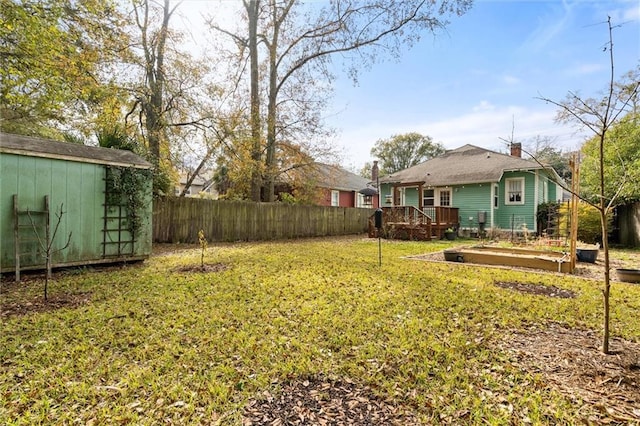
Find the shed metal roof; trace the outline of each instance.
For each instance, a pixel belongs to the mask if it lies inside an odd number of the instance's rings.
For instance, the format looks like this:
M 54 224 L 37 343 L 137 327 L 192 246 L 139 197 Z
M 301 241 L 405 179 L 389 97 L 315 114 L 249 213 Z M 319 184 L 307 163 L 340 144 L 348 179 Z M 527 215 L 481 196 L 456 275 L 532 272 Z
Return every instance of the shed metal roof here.
M 504 172 L 511 171 L 539 170 L 545 168 L 534 161 L 496 152 L 468 144 L 459 148 L 448 151 L 444 154 L 404 170 L 380 178 L 380 183 L 394 183 L 423 182 L 428 186 L 438 186 L 455 185 L 490 182 L 499 182 Z
M 153 168 L 152 164 L 130 151 L 90 146 L 72 143 L 56 141 L 42 138 L 25 136 L 5 133 L 0 133 L 0 152 L 18 155 L 57 159 L 71 161 L 126 167 L 132 167 L 146 169 Z

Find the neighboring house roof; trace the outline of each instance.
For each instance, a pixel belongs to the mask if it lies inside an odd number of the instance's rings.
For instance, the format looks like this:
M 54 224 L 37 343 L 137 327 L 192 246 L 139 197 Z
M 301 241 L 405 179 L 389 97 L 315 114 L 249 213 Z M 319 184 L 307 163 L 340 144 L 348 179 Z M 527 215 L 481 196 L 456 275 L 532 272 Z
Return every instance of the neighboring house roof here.
M 199 175 L 198 175 L 196 176 L 195 176 L 191 184 L 193 186 L 204 186 L 207 181 Z M 182 185 L 186 185 L 186 184 L 191 176 L 187 173 L 185 172 L 181 172 L 183 173 L 180 173 L 179 183 Z
M 468 144 L 459 148 L 447 151 L 442 155 L 431 159 L 410 168 L 380 178 L 380 183 L 416 183 L 423 182 L 428 186 L 437 186 L 456 185 L 500 181 L 504 172 L 511 171 L 539 170 L 546 168 L 533 161 L 510 155 L 496 152 Z M 557 174 L 552 172 L 558 180 Z
M 370 182 L 370 180 L 348 171 L 338 166 L 320 163 L 316 163 L 314 166 L 315 170 L 316 186 L 324 188 L 345 191 L 358 191 L 367 187 Z
M 196 175 L 191 183 L 191 187 L 201 187 L 200 192 L 211 192 L 214 183 L 213 174 L 209 172 L 201 172 L 200 174 Z M 186 185 L 190 177 L 191 177 L 190 172 L 181 171 L 179 174 L 179 185 L 183 187 Z
M 130 151 L 82 145 L 74 143 L 62 142 L 41 138 L 4 133 L 0 133 L 0 152 L 28 156 L 57 159 L 107 165 L 127 167 L 133 167 L 147 169 L 152 168 L 152 164 Z

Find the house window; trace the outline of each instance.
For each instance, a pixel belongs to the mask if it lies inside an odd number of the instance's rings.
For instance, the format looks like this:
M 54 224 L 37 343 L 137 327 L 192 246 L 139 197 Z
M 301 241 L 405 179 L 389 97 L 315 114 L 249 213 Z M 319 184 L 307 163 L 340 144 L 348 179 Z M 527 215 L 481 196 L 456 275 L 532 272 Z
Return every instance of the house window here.
M 496 210 L 499 206 L 499 185 L 497 184 L 494 185 L 493 204 L 493 206 Z
M 340 195 L 339 191 L 335 190 L 332 190 L 331 193 L 331 206 L 339 206 L 339 195 Z
M 434 206 L 435 204 L 434 189 L 423 189 L 423 206 L 425 207 Z
M 524 178 L 513 178 L 505 180 L 506 193 L 505 194 L 505 204 L 524 204 Z
M 544 203 L 548 202 L 548 196 L 549 192 L 548 183 L 546 180 L 543 183 L 543 201 Z
M 366 196 L 362 194 L 358 193 L 357 194 L 357 207 L 371 207 L 373 204 L 373 196 Z
M 439 206 L 450 206 L 451 204 L 451 191 L 447 189 L 445 190 L 440 190 L 439 193 L 440 202 Z

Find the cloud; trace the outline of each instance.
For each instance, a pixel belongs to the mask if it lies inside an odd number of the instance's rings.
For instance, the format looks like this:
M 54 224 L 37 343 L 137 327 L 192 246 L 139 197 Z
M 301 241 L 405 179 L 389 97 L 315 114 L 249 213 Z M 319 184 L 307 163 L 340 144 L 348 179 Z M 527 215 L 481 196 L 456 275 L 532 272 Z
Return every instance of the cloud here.
M 490 102 L 483 100 L 477 105 L 472 108 L 473 113 L 474 112 L 491 111 L 495 109 L 495 108 Z
M 532 31 L 519 50 L 527 54 L 534 52 L 538 52 L 544 49 L 560 34 L 570 25 L 572 17 L 573 4 L 563 1 L 562 4 L 562 16 L 558 18 L 555 12 L 551 15 L 540 18 L 536 29 Z
M 624 21 L 640 21 L 640 4 L 633 2 L 629 8 L 623 11 L 622 15 Z
M 519 84 L 520 84 L 521 80 L 517 77 L 510 75 L 504 75 L 502 78 L 503 83 L 507 84 L 505 85 L 513 86 Z
M 566 69 L 562 72 L 566 75 L 571 76 L 584 76 L 593 74 L 597 74 L 605 69 L 605 65 L 601 63 L 582 63 L 584 64 L 579 64 Z
M 419 126 L 420 131 L 433 137 L 435 141 L 440 141 L 449 149 L 458 147 L 467 143 L 491 149 L 502 149 L 506 143 L 503 139 L 511 140 L 512 132 L 515 140 L 525 141 L 537 136 L 548 136 L 556 139 L 559 146 L 568 149 L 573 149 L 579 146 L 584 139 L 583 135 L 577 135 L 572 127 L 555 123 L 556 110 L 551 106 L 546 105 L 535 108 L 511 105 L 485 109 L 474 108 L 469 112 L 444 120 L 424 123 Z
M 614 25 L 619 24 L 631 24 L 635 21 L 640 21 L 640 4 L 636 1 L 624 1 L 616 8 L 609 8 L 606 10 L 601 10 L 599 14 L 604 15 L 611 17 L 612 22 Z
M 454 149 L 466 144 L 470 144 L 498 151 L 505 151 L 507 142 L 503 139 L 510 140 L 512 133 L 515 140 L 524 142 L 537 136 L 553 138 L 559 147 L 566 150 L 573 150 L 579 148 L 586 136 L 577 132 L 570 126 L 555 123 L 556 110 L 552 106 L 528 107 L 512 105 L 504 106 L 496 106 L 486 101 L 482 101 L 466 112 L 446 119 L 409 123 L 405 122 L 388 125 L 381 123 L 369 123 L 365 126 L 343 133 L 340 138 L 345 148 L 345 163 L 357 167 L 371 160 L 369 152 L 376 140 L 396 134 L 415 131 L 432 137 L 435 142 L 440 142 L 448 149 Z

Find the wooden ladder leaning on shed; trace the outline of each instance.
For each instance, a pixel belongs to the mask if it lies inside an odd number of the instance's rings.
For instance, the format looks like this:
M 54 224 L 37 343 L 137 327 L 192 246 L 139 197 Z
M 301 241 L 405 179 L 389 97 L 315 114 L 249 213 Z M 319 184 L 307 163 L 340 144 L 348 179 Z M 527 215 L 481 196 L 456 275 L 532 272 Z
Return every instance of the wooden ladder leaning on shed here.
M 43 210 L 20 210 L 19 206 L 18 195 L 13 193 L 14 233 L 15 276 L 15 282 L 20 282 L 21 262 L 21 258 L 29 255 L 32 259 L 42 257 L 43 265 L 45 260 L 42 251 L 42 245 L 49 246 L 50 234 L 49 201 L 48 196 L 44 196 L 43 205 Z

